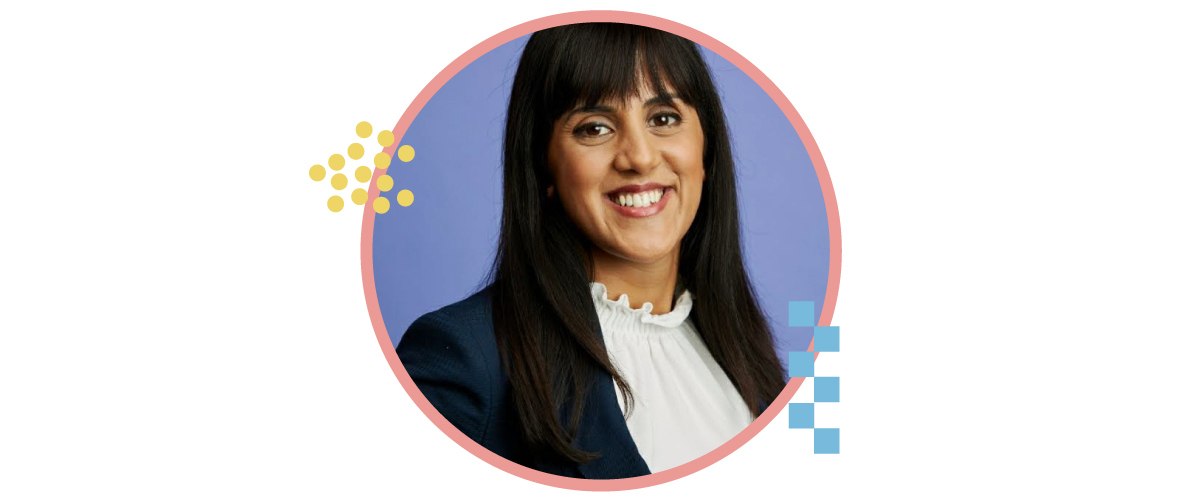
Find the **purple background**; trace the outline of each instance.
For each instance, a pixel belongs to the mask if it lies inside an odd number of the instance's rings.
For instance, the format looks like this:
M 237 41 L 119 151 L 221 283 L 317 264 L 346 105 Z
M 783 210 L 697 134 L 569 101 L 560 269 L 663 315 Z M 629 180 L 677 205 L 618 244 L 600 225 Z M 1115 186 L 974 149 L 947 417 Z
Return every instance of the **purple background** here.
M 481 286 L 493 256 L 501 208 L 501 155 L 505 110 L 512 79 L 527 35 L 494 49 L 467 66 L 441 88 L 422 109 L 400 141 L 415 148 L 416 158 L 407 164 L 394 159 L 388 171 L 397 186 L 383 195 L 392 200 L 394 209 L 375 218 L 373 245 L 375 283 L 382 316 L 394 346 L 416 317 L 464 298 Z M 786 352 L 807 350 L 812 332 L 788 327 L 788 301 L 813 301 L 819 315 L 825 298 L 829 269 L 829 231 L 823 198 L 813 165 L 795 129 L 771 98 L 739 68 L 707 49 L 702 49 L 723 99 L 735 155 L 745 259 L 761 305 L 770 320 L 782 360 L 787 360 Z M 415 202 L 407 208 L 395 204 L 395 193 L 404 188 L 413 191 Z

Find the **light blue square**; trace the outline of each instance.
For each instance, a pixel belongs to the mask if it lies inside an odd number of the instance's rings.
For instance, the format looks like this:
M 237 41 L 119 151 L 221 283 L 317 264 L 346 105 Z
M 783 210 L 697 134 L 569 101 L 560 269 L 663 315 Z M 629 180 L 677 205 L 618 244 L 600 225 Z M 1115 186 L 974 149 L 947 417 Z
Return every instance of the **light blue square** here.
M 822 429 L 814 429 L 814 454 L 840 454 L 840 429 L 836 428 L 824 428 Z
M 803 327 L 815 325 L 814 308 L 814 301 L 789 301 L 789 327 Z
M 818 326 L 814 328 L 814 351 L 821 352 L 839 352 L 840 343 L 839 326 Z
M 789 429 L 812 429 L 814 426 L 814 403 L 789 403 Z
M 789 364 L 788 369 L 790 378 L 795 377 L 814 377 L 814 369 L 815 353 L 806 351 L 805 352 L 789 352 Z
M 839 377 L 813 377 L 814 389 L 814 402 L 840 402 L 840 384 Z

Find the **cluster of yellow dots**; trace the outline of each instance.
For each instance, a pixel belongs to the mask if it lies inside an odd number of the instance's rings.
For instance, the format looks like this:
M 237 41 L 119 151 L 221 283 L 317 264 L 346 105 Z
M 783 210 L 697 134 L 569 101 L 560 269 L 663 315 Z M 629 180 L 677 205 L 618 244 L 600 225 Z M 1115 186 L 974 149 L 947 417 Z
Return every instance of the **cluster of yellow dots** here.
M 380 192 L 371 205 L 378 214 L 386 213 L 390 207 L 390 201 L 382 195 L 394 187 L 393 179 L 385 173 L 375 180 Z M 368 191 L 360 186 L 351 191 L 350 199 L 356 205 L 366 204 L 368 197 Z M 355 180 L 359 183 L 368 183 L 372 177 L 372 170 L 364 164 L 354 171 Z M 330 177 L 330 184 L 334 189 L 340 191 L 346 188 L 349 182 L 347 176 L 339 172 Z M 356 142 L 347 147 L 347 156 L 352 160 L 359 160 L 365 155 L 364 145 Z M 345 167 L 347 161 L 340 153 L 329 156 L 328 165 L 332 171 L 339 171 Z M 395 139 L 393 134 L 389 129 L 378 132 L 377 141 L 380 146 L 386 148 L 392 145 Z M 374 156 L 375 169 L 387 169 L 391 161 L 391 155 L 381 151 Z M 405 208 L 414 202 L 414 194 L 408 190 L 401 190 L 396 195 L 396 202 Z M 404 162 L 410 162 L 415 156 L 415 151 L 410 145 L 402 145 L 397 151 L 397 157 Z M 309 169 L 309 177 L 314 181 L 322 181 L 327 174 L 324 165 L 316 164 Z M 340 212 L 345 206 L 342 196 L 334 195 L 327 200 L 327 208 L 333 212 Z M 356 125 L 356 134 L 361 138 L 369 138 L 372 133 L 372 125 L 365 121 Z

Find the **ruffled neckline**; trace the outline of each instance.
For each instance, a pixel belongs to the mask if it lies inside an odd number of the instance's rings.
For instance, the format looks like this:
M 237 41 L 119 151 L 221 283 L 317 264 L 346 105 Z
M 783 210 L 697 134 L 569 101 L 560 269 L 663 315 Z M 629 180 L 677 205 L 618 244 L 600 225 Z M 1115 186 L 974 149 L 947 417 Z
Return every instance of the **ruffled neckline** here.
M 590 285 L 594 303 L 602 320 L 602 324 L 606 324 L 608 320 L 618 321 L 622 324 L 650 324 L 668 328 L 677 327 L 687 320 L 693 305 L 691 295 L 687 290 L 683 291 L 676 300 L 673 308 L 670 312 L 662 314 L 653 314 L 653 306 L 652 302 L 646 302 L 639 308 L 634 308 L 630 306 L 628 295 L 623 294 L 616 300 L 608 299 L 607 287 L 603 284 L 591 281 Z

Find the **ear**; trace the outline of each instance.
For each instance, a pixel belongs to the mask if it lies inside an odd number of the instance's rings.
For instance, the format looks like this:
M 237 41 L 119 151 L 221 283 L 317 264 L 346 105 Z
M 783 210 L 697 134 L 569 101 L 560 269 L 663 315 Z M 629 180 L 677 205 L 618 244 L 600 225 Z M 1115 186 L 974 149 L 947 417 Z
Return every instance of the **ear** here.
M 547 198 L 553 198 L 554 194 L 554 186 L 552 185 L 548 187 L 547 194 Z

